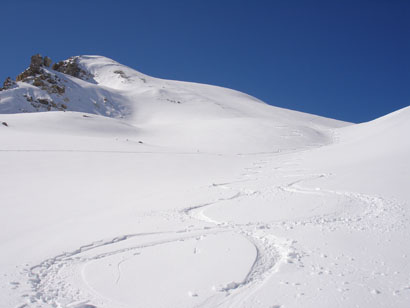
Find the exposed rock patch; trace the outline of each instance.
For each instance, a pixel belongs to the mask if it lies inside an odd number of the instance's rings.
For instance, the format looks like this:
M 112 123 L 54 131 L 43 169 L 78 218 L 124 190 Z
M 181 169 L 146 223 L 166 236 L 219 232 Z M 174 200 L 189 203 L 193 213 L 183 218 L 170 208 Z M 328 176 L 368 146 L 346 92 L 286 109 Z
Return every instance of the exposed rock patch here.
M 129 79 L 129 77 L 121 70 L 115 70 L 114 73 L 119 75 L 123 78 L 125 79 Z
M 16 81 L 24 82 L 32 85 L 44 91 L 48 94 L 54 94 L 61 97 L 65 92 L 65 86 L 62 80 L 57 75 L 52 73 L 49 68 L 53 61 L 47 56 L 43 58 L 40 54 L 32 55 L 29 67 L 23 72 L 17 76 L 15 81 L 8 77 L 4 83 L 2 90 L 8 89 L 17 86 Z M 24 94 L 25 99 L 38 111 L 45 110 L 64 110 L 68 108 L 65 104 L 56 102 L 54 99 L 44 97 L 44 95 L 35 97 L 28 94 Z M 68 99 L 62 97 L 62 101 L 66 102 Z M 75 69 L 72 65 L 70 73 Z
M 44 66 L 49 67 L 51 66 L 52 62 L 51 58 L 50 58 L 46 56 L 45 55 L 43 62 Z
M 40 73 L 41 71 L 41 67 L 43 64 L 43 59 L 41 55 L 40 54 L 36 54 L 31 57 L 31 61 L 30 66 L 29 68 L 31 69 L 33 73 Z
M 31 60 L 29 68 L 28 68 L 23 72 L 16 77 L 16 81 L 25 81 L 28 77 L 37 75 L 42 73 L 42 66 L 44 65 L 44 61 L 41 55 L 40 54 L 36 54 L 31 57 Z M 47 61 L 51 61 L 51 59 L 47 57 Z
M 3 87 L 0 87 L 0 91 L 11 89 L 16 92 L 4 94 L 4 97 L 15 99 L 8 99 L 12 104 L 14 100 L 18 104 L 20 112 L 41 111 L 49 111 L 53 110 L 64 111 L 70 109 L 71 99 L 73 104 L 79 106 L 80 102 L 85 101 L 85 104 L 91 103 L 102 112 L 109 115 L 113 112 L 114 108 L 111 102 L 104 96 L 88 101 L 74 94 L 74 99 L 72 98 L 73 90 L 73 84 L 77 84 L 70 76 L 78 78 L 95 84 L 94 76 L 81 66 L 80 57 L 72 57 L 64 61 L 53 63 L 50 57 L 35 54 L 31 57 L 29 67 L 17 76 L 15 80 L 9 77 L 4 82 Z M 127 78 L 124 72 L 118 72 L 123 78 Z M 13 93 L 19 94 L 13 97 Z
M 85 80 L 89 80 L 95 77 L 91 74 L 85 71 L 80 67 L 79 62 L 79 57 L 72 57 L 68 59 L 67 60 L 58 62 L 53 64 L 52 69 L 65 74 L 78 78 Z
M 16 83 L 15 81 L 10 78 L 12 77 L 7 77 L 3 84 L 3 86 L 4 87 L 0 88 L 0 91 L 11 89 L 11 88 L 15 88 L 16 87 Z
M 61 83 L 61 79 L 56 75 L 53 75 L 43 70 L 41 73 L 30 76 L 25 77 L 22 81 L 33 85 L 45 91 L 50 94 L 52 94 L 52 93 L 61 95 L 66 92 L 65 91 L 65 86 Z

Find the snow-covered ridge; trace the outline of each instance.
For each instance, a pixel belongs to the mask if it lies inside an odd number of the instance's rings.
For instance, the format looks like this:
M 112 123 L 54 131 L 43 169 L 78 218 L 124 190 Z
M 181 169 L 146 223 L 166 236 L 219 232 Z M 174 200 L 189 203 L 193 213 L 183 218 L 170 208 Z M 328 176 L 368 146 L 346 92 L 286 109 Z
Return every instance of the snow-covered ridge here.
M 279 151 L 278 144 L 285 139 L 289 150 L 301 146 L 315 146 L 319 144 L 332 142 L 332 134 L 328 129 L 347 125 L 347 123 L 271 106 L 253 97 L 237 91 L 220 87 L 186 82 L 165 80 L 151 77 L 102 56 L 78 56 L 54 64 L 51 68 L 44 64 L 41 56 L 35 55 L 29 69 L 23 73 L 17 82 L 0 92 L 0 113 L 6 114 L 45 111 L 73 111 L 106 116 L 117 119 L 122 119 L 140 128 L 142 138 L 153 144 L 193 151 L 212 151 L 250 153 Z M 233 144 L 230 139 L 236 140 Z
M 42 64 L 43 61 L 41 55 L 34 55 L 29 68 L 21 74 L 8 86 L 5 85 L 2 91 L 0 91 L 0 113 L 18 113 L 48 111 L 77 111 L 103 115 L 113 117 L 121 117 L 128 112 L 122 104 L 114 102 L 123 101 L 118 95 L 99 86 L 93 82 L 92 77 L 89 73 L 80 69 L 78 65 L 78 61 L 81 57 L 74 57 L 67 60 L 55 63 L 52 67 Z

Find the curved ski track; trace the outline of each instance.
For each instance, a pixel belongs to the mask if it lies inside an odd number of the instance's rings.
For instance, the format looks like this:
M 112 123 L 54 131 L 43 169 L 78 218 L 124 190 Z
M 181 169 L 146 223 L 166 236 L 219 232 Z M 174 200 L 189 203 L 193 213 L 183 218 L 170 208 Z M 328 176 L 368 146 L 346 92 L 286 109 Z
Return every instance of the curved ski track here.
M 301 225 L 310 225 L 334 230 L 342 226 L 359 230 L 363 228 L 383 228 L 387 230 L 399 227 L 400 219 L 387 223 L 384 219 L 373 220 L 374 217 L 382 218 L 388 212 L 394 212 L 398 218 L 401 214 L 401 208 L 397 203 L 377 197 L 353 192 L 344 192 L 302 187 L 303 183 L 330 176 L 329 174 L 306 174 L 304 170 L 295 168 L 298 163 L 294 160 L 274 167 L 274 158 L 284 153 L 263 154 L 263 159 L 257 161 L 250 167 L 245 169 L 241 177 L 229 183 L 215 183 L 210 185 L 210 189 L 230 190 L 230 196 L 178 210 L 152 214 L 159 216 L 164 215 L 179 220 L 195 220 L 199 226 L 176 231 L 170 231 L 121 235 L 115 238 L 97 241 L 84 245 L 73 251 L 60 254 L 28 268 L 24 271 L 32 291 L 23 295 L 22 307 L 55 307 L 90 308 L 104 306 L 104 296 L 92 290 L 79 290 L 69 282 L 69 278 L 78 270 L 79 266 L 91 261 L 130 251 L 137 252 L 145 248 L 197 237 L 203 235 L 229 232 L 241 235 L 254 245 L 256 252 L 256 257 L 246 277 L 241 281 L 231 283 L 221 289 L 214 295 L 204 300 L 198 307 L 240 307 L 242 302 L 257 291 L 259 287 L 285 263 L 302 264 L 304 252 L 296 249 L 294 240 L 275 237 L 269 229 L 276 228 L 288 229 Z M 206 215 L 206 209 L 223 206 L 225 201 L 256 196 L 262 194 L 272 194 L 276 189 L 292 194 L 336 195 L 343 201 L 335 212 L 324 215 L 315 215 L 301 219 L 239 224 L 223 221 L 218 221 Z M 262 172 L 269 174 L 284 172 L 284 178 L 297 178 L 296 180 L 274 188 L 267 186 L 258 191 L 246 188 L 247 183 L 258 181 Z M 154 239 L 142 244 L 131 243 L 137 238 L 154 237 L 158 235 L 165 236 L 165 239 Z M 109 252 L 98 252 L 101 247 L 110 247 Z M 118 264 L 117 283 L 121 278 L 120 264 Z M 356 205 L 353 211 L 348 205 L 353 203 Z M 359 203 L 360 210 L 356 209 Z

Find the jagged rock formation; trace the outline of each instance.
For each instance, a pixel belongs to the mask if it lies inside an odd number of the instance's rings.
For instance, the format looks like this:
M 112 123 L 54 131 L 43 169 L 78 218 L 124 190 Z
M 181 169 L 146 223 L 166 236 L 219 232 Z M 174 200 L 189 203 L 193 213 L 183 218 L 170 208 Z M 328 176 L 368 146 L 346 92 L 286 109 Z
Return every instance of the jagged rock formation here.
M 0 91 L 10 89 L 15 87 L 16 86 L 16 82 L 15 81 L 10 78 L 12 77 L 7 77 L 3 84 L 3 86 L 4 87 L 0 88 Z
M 43 58 L 39 53 L 31 57 L 30 67 L 16 77 L 16 81 L 26 82 L 43 89 L 50 93 L 64 94 L 64 86 L 58 86 L 57 83 L 59 81 L 57 76 L 53 76 L 42 68 L 46 67 L 50 67 L 52 63 L 52 59 L 46 56 Z M 78 78 L 86 80 L 93 79 L 92 75 L 81 68 L 78 63 L 78 57 L 72 57 L 66 60 L 58 62 L 53 64 L 52 69 L 59 72 Z M 5 89 L 14 82 L 9 76 L 5 81 L 3 89 Z
M 67 60 L 58 62 L 53 64 L 52 69 L 59 72 L 78 78 L 85 80 L 89 80 L 93 78 L 93 76 L 87 72 L 80 68 L 79 63 L 78 64 L 79 57 L 72 57 L 68 59 Z
M 31 57 L 31 62 L 29 68 L 28 68 L 23 72 L 16 77 L 16 81 L 26 81 L 24 80 L 31 76 L 35 76 L 37 74 L 41 74 L 42 70 L 42 68 L 41 68 L 44 64 L 44 60 L 40 54 L 36 54 Z M 47 63 L 52 60 L 50 58 L 46 57 L 47 59 Z
M 17 76 L 15 81 L 8 77 L 5 81 L 3 86 L 0 90 L 5 90 L 10 89 L 16 86 L 16 82 L 24 82 L 41 89 L 49 94 L 54 94 L 61 95 L 65 93 L 65 87 L 60 78 L 56 75 L 51 73 L 45 69 L 51 66 L 52 60 L 47 56 L 43 58 L 40 54 L 36 54 L 31 57 L 31 61 L 29 67 L 23 72 Z M 47 110 L 64 110 L 68 107 L 62 103 L 57 103 L 52 100 L 54 99 L 46 98 L 34 97 L 28 94 L 23 95 L 30 104 L 39 111 L 44 109 Z
M 49 67 L 50 67 L 52 62 L 51 58 L 50 58 L 46 56 L 45 55 L 43 62 L 44 66 Z
M 100 88 L 94 79 L 94 75 L 81 65 L 81 61 L 82 57 L 78 56 L 62 61 L 53 64 L 51 58 L 38 54 L 32 56 L 28 68 L 18 75 L 15 80 L 9 77 L 5 81 L 3 86 L 0 90 L 0 111 L 4 113 L 48 111 L 60 111 L 71 110 L 89 112 L 90 111 L 108 116 L 122 116 L 121 108 L 113 102 L 113 94 L 106 90 Z M 83 80 L 89 83 L 89 87 L 83 87 Z

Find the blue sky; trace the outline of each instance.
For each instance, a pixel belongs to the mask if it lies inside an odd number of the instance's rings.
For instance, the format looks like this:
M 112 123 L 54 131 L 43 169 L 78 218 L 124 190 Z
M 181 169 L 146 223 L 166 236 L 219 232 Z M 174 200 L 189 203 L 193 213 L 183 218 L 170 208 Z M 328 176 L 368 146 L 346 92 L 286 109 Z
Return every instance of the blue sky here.
M 49 56 L 55 61 L 81 54 L 98 54 L 106 56 L 151 76 L 219 85 L 243 91 L 273 105 L 354 122 L 362 122 L 381 116 L 410 104 L 410 1 L 400 0 L 379 1 L 293 0 L 273 1 L 210 0 L 204 1 L 191 0 L 99 1 L 55 1 L 38 0 L 34 1 L 8 1 L 1 4 L 0 78 L 14 77 L 28 66 L 30 56 L 35 53 Z

